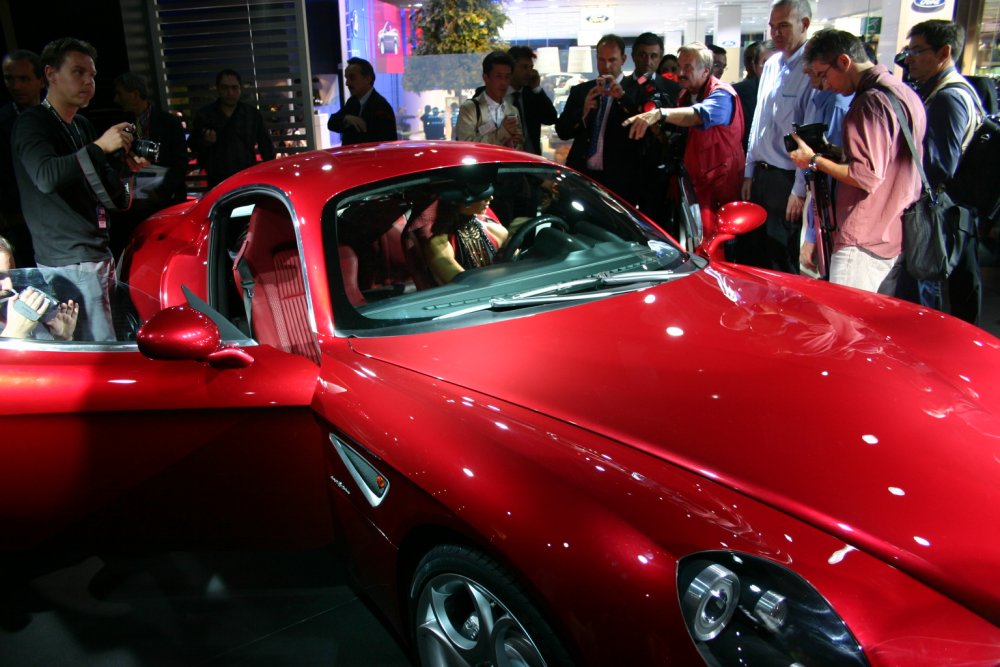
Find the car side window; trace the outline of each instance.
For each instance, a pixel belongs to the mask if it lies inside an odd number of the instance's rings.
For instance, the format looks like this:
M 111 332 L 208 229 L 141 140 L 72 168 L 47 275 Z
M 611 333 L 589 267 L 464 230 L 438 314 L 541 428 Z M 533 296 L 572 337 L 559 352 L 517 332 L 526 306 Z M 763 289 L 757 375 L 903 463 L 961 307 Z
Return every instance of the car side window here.
M 145 320 L 160 309 L 155 298 L 108 275 L 105 299 L 92 299 L 90 312 L 84 307 L 76 268 L 64 270 L 57 267 L 41 269 L 35 268 L 12 269 L 0 273 L 0 344 L 47 343 L 68 349 L 130 347 Z M 91 325 L 98 319 L 103 324 L 99 327 Z M 94 330 L 105 332 L 98 336 L 91 335 Z

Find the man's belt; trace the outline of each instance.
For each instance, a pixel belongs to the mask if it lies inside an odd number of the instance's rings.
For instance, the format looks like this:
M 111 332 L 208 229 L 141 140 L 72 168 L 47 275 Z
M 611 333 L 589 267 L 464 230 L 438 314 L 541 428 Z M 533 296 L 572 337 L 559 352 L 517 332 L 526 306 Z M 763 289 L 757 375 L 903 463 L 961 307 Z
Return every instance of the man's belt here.
M 790 172 L 794 172 L 794 170 L 787 169 L 780 167 L 761 161 L 757 162 L 757 166 L 765 170 L 772 171 Z

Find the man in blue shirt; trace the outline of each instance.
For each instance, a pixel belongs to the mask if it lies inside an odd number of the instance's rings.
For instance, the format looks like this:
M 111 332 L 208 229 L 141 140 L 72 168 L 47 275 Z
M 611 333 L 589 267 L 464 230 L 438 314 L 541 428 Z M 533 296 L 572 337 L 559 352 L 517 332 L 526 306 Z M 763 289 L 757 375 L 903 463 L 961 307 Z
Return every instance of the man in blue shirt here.
M 909 31 L 907 47 L 903 52 L 910 77 L 918 84 L 917 89 L 927 112 L 927 132 L 925 136 L 923 166 L 932 188 L 942 190 L 955 173 L 963 151 L 981 121 L 983 112 L 976 93 L 953 65 L 961 53 L 964 41 L 964 30 L 957 24 L 944 20 L 929 20 L 916 25 Z M 973 235 L 964 248 L 962 261 L 945 281 L 917 281 L 919 303 L 941 310 L 950 310 L 951 314 L 974 324 L 978 318 L 982 299 L 982 285 L 977 256 L 976 240 Z M 945 282 L 951 308 L 945 307 Z
M 807 75 L 803 70 L 803 52 L 811 19 L 811 10 L 808 0 L 777 0 L 772 6 L 769 21 L 771 37 L 778 52 L 767 61 L 761 75 L 756 108 L 750 132 L 741 198 L 763 205 L 769 215 L 764 226 L 737 239 L 736 260 L 742 263 L 798 274 L 802 210 L 806 192 L 804 174 L 796 169 L 784 146 L 783 137 L 795 131 L 793 124 L 804 124 L 813 92 Z

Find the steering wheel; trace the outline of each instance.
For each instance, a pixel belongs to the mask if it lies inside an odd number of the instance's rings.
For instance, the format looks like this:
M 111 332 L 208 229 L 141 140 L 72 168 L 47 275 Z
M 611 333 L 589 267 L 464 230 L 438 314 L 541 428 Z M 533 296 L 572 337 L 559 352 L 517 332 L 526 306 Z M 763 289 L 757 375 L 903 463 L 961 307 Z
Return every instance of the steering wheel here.
M 542 214 L 527 221 L 520 226 L 503 247 L 498 261 L 505 262 L 517 261 L 518 257 L 517 253 L 526 240 L 536 229 L 545 224 L 549 224 L 560 229 L 565 232 L 569 232 L 569 225 L 559 216 L 551 214 Z

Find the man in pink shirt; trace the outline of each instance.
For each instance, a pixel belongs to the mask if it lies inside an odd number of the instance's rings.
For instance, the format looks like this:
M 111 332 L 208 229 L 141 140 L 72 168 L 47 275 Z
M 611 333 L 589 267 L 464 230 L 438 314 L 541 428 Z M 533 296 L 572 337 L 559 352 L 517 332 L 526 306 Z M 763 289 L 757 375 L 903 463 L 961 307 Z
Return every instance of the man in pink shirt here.
M 917 153 L 916 160 L 921 160 L 926 121 L 923 105 L 915 92 L 889 73 L 884 66 L 871 63 L 857 37 L 845 31 L 826 29 L 816 33 L 805 47 L 804 61 L 824 83 L 824 87 L 843 95 L 856 94 L 843 122 L 845 164 L 817 154 L 796 136 L 798 148 L 790 154 L 797 167 L 826 173 L 837 180 L 835 204 L 839 225 L 833 236 L 833 252 L 830 265 L 830 281 L 875 292 L 893 267 L 902 251 L 902 213 L 909 205 L 920 197 L 920 178 L 889 98 L 880 88 L 888 88 L 898 99 L 911 129 Z

